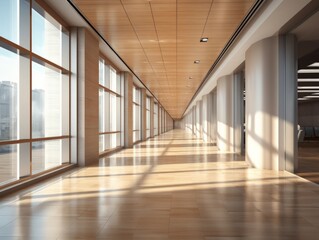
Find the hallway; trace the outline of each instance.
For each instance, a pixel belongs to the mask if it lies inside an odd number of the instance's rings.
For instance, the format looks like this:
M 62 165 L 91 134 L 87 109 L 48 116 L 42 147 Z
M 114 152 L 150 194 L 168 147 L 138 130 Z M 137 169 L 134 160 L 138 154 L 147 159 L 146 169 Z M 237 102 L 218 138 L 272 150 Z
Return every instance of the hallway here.
M 199 239 L 212 240 L 241 239 L 264 240 L 317 239 L 319 232 L 319 187 L 289 173 L 250 169 L 243 159 L 232 154 L 219 152 L 216 147 L 196 139 L 190 133 L 180 130 L 174 130 L 139 144 L 132 149 L 127 149 L 100 160 L 99 166 L 79 168 L 31 188 L 1 200 L 0 217 L 0 239 L 118 239 L 125 240 L 136 239 L 159 240 L 173 239 L 194 240 Z

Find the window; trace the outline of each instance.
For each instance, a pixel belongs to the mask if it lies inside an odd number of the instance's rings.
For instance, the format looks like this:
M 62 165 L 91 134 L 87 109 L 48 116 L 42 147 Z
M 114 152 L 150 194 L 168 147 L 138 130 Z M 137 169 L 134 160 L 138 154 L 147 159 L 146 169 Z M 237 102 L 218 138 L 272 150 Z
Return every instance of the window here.
M 140 89 L 135 86 L 133 88 L 133 142 L 136 142 L 141 140 L 141 93 Z
M 115 69 L 110 66 L 106 64 L 104 59 L 100 57 L 99 68 L 99 152 L 102 153 L 109 150 L 122 146 L 121 141 L 122 132 L 121 127 L 122 115 L 121 113 L 122 107 L 121 103 L 123 94 L 123 87 L 120 78 Z
M 149 118 L 151 118 L 150 109 L 150 101 L 151 103 L 150 99 L 151 101 L 150 97 L 146 97 L 146 138 L 150 138 L 150 123 L 151 119 Z
M 0 52 L 0 162 L 1 166 L 0 185 L 4 185 L 24 177 L 57 167 L 70 162 L 69 152 L 70 140 L 69 112 L 70 108 L 69 99 L 69 86 L 70 82 L 69 65 L 69 33 L 67 29 L 50 15 L 50 13 L 34 0 L 1 0 L 0 5 Z M 30 10 L 32 14 L 32 23 L 30 16 Z M 32 42 L 29 41 L 32 35 Z
M 158 131 L 158 104 L 154 102 L 154 111 L 153 115 L 154 119 L 154 136 L 158 135 L 159 134 Z
M 30 49 L 30 0 L 1 0 L 0 3 L 0 36 L 8 40 L 13 43 L 18 45 L 26 49 Z

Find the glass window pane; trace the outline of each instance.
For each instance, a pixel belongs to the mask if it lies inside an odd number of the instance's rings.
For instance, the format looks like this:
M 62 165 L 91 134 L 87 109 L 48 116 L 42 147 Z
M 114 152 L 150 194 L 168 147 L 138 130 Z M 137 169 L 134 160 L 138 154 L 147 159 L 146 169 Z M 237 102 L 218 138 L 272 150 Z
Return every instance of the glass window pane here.
M 117 90 L 116 92 L 121 95 L 123 95 L 122 90 L 122 82 L 121 78 L 119 74 L 116 75 L 117 81 L 116 79 L 117 83 L 117 88 L 116 86 Z
M 33 0 L 32 19 L 32 51 L 37 54 L 67 69 L 68 69 L 69 62 L 68 51 L 69 53 L 68 44 L 68 32 L 64 31 L 62 25 L 60 24 L 46 12 Z
M 61 73 L 39 64 L 35 62 L 32 62 L 32 137 L 35 138 L 46 137 L 59 136 L 62 134 L 61 129 L 61 117 L 62 103 L 61 99 L 62 97 L 62 93 L 61 89 L 62 83 L 63 77 Z M 63 102 L 63 104 L 68 104 L 68 102 Z
M 110 90 L 112 90 L 112 91 L 120 93 L 117 88 L 117 77 L 116 70 L 111 67 L 110 68 Z
M 105 85 L 105 80 L 104 69 L 105 71 L 104 66 L 104 61 L 105 60 L 101 59 L 99 61 L 99 84 L 103 86 Z
M 117 97 L 116 108 L 116 118 L 117 120 L 116 125 L 116 129 L 117 131 L 121 131 L 121 97 Z
M 61 142 L 63 141 L 61 140 L 54 140 L 50 141 L 45 141 L 33 142 L 32 145 L 32 174 L 35 174 L 55 167 L 59 166 L 64 162 L 68 162 L 68 154 L 63 153 L 63 148 L 66 148 L 67 152 L 68 150 L 68 141 Z
M 138 103 L 136 104 L 140 104 L 140 90 L 135 87 L 133 89 L 133 102 Z
M 105 114 L 104 119 L 105 123 L 104 121 L 104 131 L 107 132 L 111 131 L 110 117 L 111 113 L 110 104 L 110 93 L 108 92 L 104 92 L 105 97 L 104 100 L 105 102 L 104 107 L 105 105 L 104 112 Z
M 116 111 L 117 113 L 117 99 L 116 95 L 112 94 L 110 94 L 110 131 L 117 131 L 117 116 Z
M 12 144 L 14 145 L 0 145 L 0 167 L 1 171 L 0 178 L 0 185 L 3 185 L 9 183 L 18 179 L 18 175 L 17 171 L 18 167 L 17 168 L 18 163 L 17 144 Z
M 135 94 L 136 96 L 136 90 L 134 86 L 133 88 L 133 92 L 132 96 L 133 98 L 133 102 L 135 102 L 135 97 L 136 99 Z
M 146 129 L 150 129 L 150 112 L 148 109 L 146 112 Z
M 116 146 L 119 147 L 121 146 L 121 133 L 117 133 L 116 136 Z
M 110 134 L 110 147 L 109 145 L 110 149 L 112 149 L 117 147 L 117 138 L 116 140 L 117 134 L 113 133 L 115 134 Z
M 104 87 L 105 87 L 109 89 L 110 89 L 110 67 L 108 65 L 104 65 Z
M 133 143 L 136 142 L 136 132 L 133 132 Z
M 105 147 L 104 149 L 104 135 L 99 135 L 99 151 L 100 153 L 104 151 Z
M 150 99 L 148 96 L 146 99 L 146 109 L 150 110 Z
M 140 131 L 137 131 L 133 132 L 133 142 L 140 141 L 141 140 Z
M 133 107 L 133 130 L 140 130 L 140 106 L 134 104 Z
M 104 89 L 101 89 L 100 87 L 99 92 L 99 132 L 104 132 L 104 124 L 105 108 L 104 101 L 105 103 L 104 96 Z
M 70 163 L 70 139 L 61 139 L 61 145 L 62 151 L 61 155 L 62 159 L 62 163 Z
M 19 98 L 18 94 L 20 86 L 20 79 L 27 82 L 29 81 L 29 59 L 21 56 L 15 52 L 13 52 L 17 50 L 11 49 L 11 51 L 4 48 L 0 47 L 0 110 L 0 141 L 5 140 L 14 140 L 20 137 L 17 131 L 18 127 L 19 109 Z M 24 99 L 23 103 L 28 104 L 28 99 Z M 20 95 L 20 97 L 24 96 L 22 95 L 29 96 L 23 92 Z M 24 88 L 24 92 L 29 90 Z M 20 129 L 20 132 L 24 130 L 26 129 Z M 28 109 L 25 105 L 24 109 Z
M 110 134 L 105 134 L 104 136 L 103 134 L 104 142 L 104 149 L 103 150 L 105 151 L 110 149 Z
M 30 5 L 28 0 L 1 0 L 0 3 L 0 36 L 1 36 L 29 50 L 30 40 L 29 34 L 30 30 L 30 15 L 29 13 L 30 9 Z

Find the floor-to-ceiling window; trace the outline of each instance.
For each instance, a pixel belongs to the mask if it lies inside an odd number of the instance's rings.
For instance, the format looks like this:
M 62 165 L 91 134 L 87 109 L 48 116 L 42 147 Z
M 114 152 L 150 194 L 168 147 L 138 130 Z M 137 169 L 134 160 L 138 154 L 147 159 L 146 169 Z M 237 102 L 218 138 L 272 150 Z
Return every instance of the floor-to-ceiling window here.
M 154 103 L 154 110 L 153 114 L 154 122 L 154 136 L 158 135 L 158 105 L 155 101 Z
M 121 124 L 122 119 L 121 116 L 121 109 L 122 105 L 121 104 L 123 93 L 123 85 L 120 77 L 116 70 L 111 66 L 105 63 L 104 59 L 100 57 L 99 66 L 99 152 L 102 153 L 116 148 L 121 147 L 121 131 L 122 133 Z
M 163 124 L 162 120 L 163 116 L 162 118 L 163 113 L 162 108 L 163 107 L 159 106 L 159 134 L 162 134 L 163 132 Z
M 42 172 L 59 166 L 70 161 L 70 134 L 69 117 L 70 113 L 69 94 L 70 75 L 69 70 L 69 30 L 50 14 L 50 10 L 44 7 L 35 0 L 0 0 L 0 132 L 0 185 L 4 185 L 28 176 Z
M 136 142 L 141 140 L 141 91 L 138 87 L 134 86 L 133 87 L 133 142 Z
M 150 123 L 151 119 L 149 118 L 151 118 L 150 107 L 150 101 L 151 103 L 150 99 L 151 101 L 150 97 L 147 96 L 146 99 L 146 138 L 150 138 Z

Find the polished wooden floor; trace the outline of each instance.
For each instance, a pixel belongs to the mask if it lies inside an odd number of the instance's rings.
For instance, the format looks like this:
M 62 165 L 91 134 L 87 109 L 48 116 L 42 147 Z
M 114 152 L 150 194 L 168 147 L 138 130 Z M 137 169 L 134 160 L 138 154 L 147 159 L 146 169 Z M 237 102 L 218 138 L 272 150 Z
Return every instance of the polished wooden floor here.
M 306 141 L 304 142 L 299 142 L 298 145 L 298 166 L 297 175 L 298 175 L 315 183 L 319 184 L 319 141 Z
M 181 130 L 175 130 L 101 160 L 98 166 L 77 169 L 31 188 L 2 199 L 0 211 L 0 239 L 98 239 L 127 240 L 134 239 L 149 240 L 158 239 L 162 240 L 171 239 L 240 240 L 268 240 L 319 239 L 319 186 L 289 173 L 252 169 L 241 159 L 230 153 L 220 152 L 212 144 L 206 144 Z

